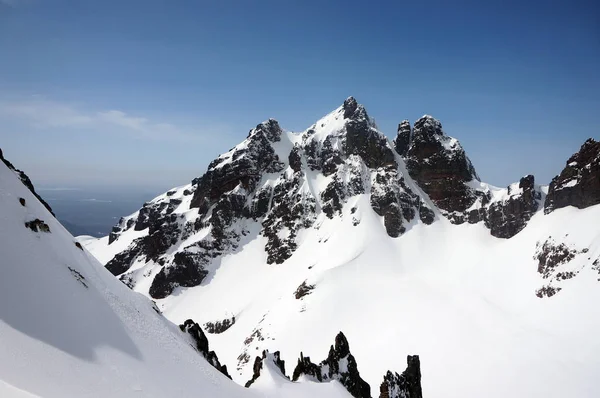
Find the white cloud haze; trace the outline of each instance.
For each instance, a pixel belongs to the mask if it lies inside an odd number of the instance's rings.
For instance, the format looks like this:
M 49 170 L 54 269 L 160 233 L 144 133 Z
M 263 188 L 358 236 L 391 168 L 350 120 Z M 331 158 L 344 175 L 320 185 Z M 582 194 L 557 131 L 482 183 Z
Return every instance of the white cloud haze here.
M 22 121 L 37 129 L 56 128 L 69 128 L 75 130 L 98 130 L 131 134 L 142 139 L 192 141 L 200 138 L 199 134 L 193 134 L 187 129 L 181 128 L 169 123 L 156 122 L 144 117 L 135 116 L 119 110 L 93 111 L 85 111 L 76 106 L 55 101 L 35 98 L 31 100 L 15 102 L 0 102 L 0 118 L 4 118 Z

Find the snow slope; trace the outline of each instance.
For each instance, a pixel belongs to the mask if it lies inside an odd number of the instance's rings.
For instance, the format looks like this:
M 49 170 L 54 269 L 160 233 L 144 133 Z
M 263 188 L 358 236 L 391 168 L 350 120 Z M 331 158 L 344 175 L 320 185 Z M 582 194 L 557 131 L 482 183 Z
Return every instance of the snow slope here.
M 86 251 L 76 247 L 74 239 L 20 181 L 13 171 L 0 162 L 0 309 L 0 397 L 171 397 L 276 397 L 289 395 L 269 392 L 270 383 L 263 381 L 266 391 L 245 389 L 228 379 L 211 366 L 192 346 L 192 341 L 173 324 L 157 313 L 152 302 L 142 295 L 133 292 L 111 275 Z M 292 397 L 308 395 L 302 393 L 306 387 L 312 396 L 332 396 L 326 386 L 307 386 L 295 382 L 291 387 Z M 34 232 L 23 224 L 34 219 L 41 219 L 49 228 L 51 232 Z M 349 397 L 344 389 L 337 397 Z M 21 205 L 20 198 L 25 199 L 25 205 Z

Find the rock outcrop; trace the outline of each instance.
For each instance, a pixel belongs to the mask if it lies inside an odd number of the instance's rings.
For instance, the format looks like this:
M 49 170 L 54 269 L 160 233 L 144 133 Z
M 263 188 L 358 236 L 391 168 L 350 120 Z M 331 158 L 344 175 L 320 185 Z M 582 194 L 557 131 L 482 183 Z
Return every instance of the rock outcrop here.
M 42 197 L 36 192 L 34 187 L 29 177 L 23 171 L 16 168 L 11 162 L 4 158 L 2 150 L 0 148 L 0 160 L 10 169 L 15 172 L 22 182 L 31 192 L 42 204 L 54 217 L 55 215 L 48 203 L 44 201 Z M 24 206 L 24 198 L 22 203 Z
M 411 356 L 407 356 L 407 369 L 400 375 L 394 372 L 388 371 L 384 377 L 384 379 L 380 387 L 380 398 L 422 398 L 420 362 L 418 355 Z
M 269 361 L 274 364 L 277 369 L 278 369 L 282 376 L 287 378 L 285 371 L 285 361 L 281 360 L 279 351 L 277 351 L 272 354 L 265 350 L 262 354 L 262 356 L 257 356 L 253 365 L 253 376 L 249 381 L 245 383 L 245 387 L 248 388 L 260 377 L 261 371 L 265 365 L 265 361 Z
M 426 115 L 416 121 L 406 150 L 405 135 L 400 134 L 407 129 L 400 130 L 395 142 L 396 147 L 406 153 L 405 162 L 410 175 L 429 196 L 436 206 L 445 212 L 449 219 L 457 224 L 465 221 L 463 214 L 475 201 L 477 197 L 475 190 L 469 187 L 468 182 L 479 179 L 472 164 L 459 142 L 443 132 L 441 123 L 433 117 Z
M 541 191 L 535 187 L 533 175 L 528 175 L 520 179 L 518 185 L 514 184 L 508 187 L 506 198 L 490 203 L 482 214 L 485 225 L 489 228 L 492 235 L 499 238 L 511 238 L 523 229 L 538 209 L 541 198 Z
M 189 319 L 179 326 L 182 332 L 189 334 L 195 343 L 195 347 L 201 355 L 202 354 L 210 364 L 227 377 L 231 379 L 231 377 L 228 373 L 226 365 L 221 365 L 215 352 L 209 350 L 209 343 L 207 338 L 200 326 L 200 325 Z
M 458 140 L 445 134 L 439 121 L 426 114 L 416 122 L 412 131 L 407 120 L 399 125 L 398 134 L 394 142 L 396 150 L 405 159 L 407 170 L 411 176 L 447 218 L 455 224 L 484 222 L 493 236 L 500 238 L 509 238 L 521 231 L 538 208 L 542 196 L 540 188 L 536 186 L 532 175 L 524 176 L 518 184 L 511 184 L 503 194 L 500 189 L 481 182 L 472 164 Z
M 296 381 L 303 375 L 311 377 L 319 381 L 337 380 L 344 386 L 353 397 L 360 398 L 370 398 L 370 386 L 360 376 L 355 358 L 350 352 L 348 341 L 341 331 L 335 338 L 335 344 L 331 346 L 327 358 L 318 365 L 311 362 L 309 357 L 305 357 L 301 354 L 298 364 L 294 370 L 292 380 Z
M 573 206 L 580 209 L 595 205 L 600 203 L 600 142 L 590 138 L 583 144 L 578 152 L 574 154 L 568 159 L 565 167 L 559 175 L 553 178 L 549 187 L 545 202 L 544 211 L 547 214 L 557 209 L 569 206 Z

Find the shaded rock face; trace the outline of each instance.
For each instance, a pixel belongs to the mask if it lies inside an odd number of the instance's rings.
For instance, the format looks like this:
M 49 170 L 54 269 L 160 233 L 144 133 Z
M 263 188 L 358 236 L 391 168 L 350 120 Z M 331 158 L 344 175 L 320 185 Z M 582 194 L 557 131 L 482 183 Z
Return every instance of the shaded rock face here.
M 412 131 L 409 120 L 403 120 L 398 127 L 397 133 L 397 137 L 394 142 L 394 144 L 396 151 L 400 156 L 404 157 L 408 154 L 409 147 L 411 140 L 411 135 Z
M 441 123 L 430 116 L 424 116 L 416 121 L 411 135 L 409 126 L 405 126 L 399 132 L 395 142 L 395 147 L 405 154 L 406 165 L 410 175 L 429 196 L 432 201 L 442 210 L 448 213 L 462 213 L 470 207 L 476 200 L 476 193 L 466 183 L 478 178 L 474 168 L 458 141 L 448 136 L 443 132 Z M 463 218 L 459 217 L 455 219 L 449 218 L 457 223 L 465 222 Z M 409 144 L 406 143 L 406 129 L 408 129 Z
M 499 199 L 493 199 L 490 185 L 480 183 L 479 178 L 472 164 L 458 141 L 444 133 L 440 122 L 430 116 L 424 116 L 417 121 L 412 132 L 408 121 L 404 121 L 400 124 L 397 137 L 394 142 L 396 150 L 404 158 L 410 175 L 450 221 L 455 224 L 484 222 L 492 235 L 499 238 L 510 238 L 522 230 L 538 208 L 542 195 L 540 189 L 535 185 L 532 174 L 522 178 L 518 184 L 513 184 L 506 189 L 506 194 Z
M 509 197 L 505 200 L 500 201 L 490 204 L 483 216 L 483 220 L 493 236 L 501 238 L 509 238 L 515 235 L 523 229 L 531 218 L 539 208 L 539 201 L 541 198 L 541 192 L 535 188 L 534 179 L 534 175 L 529 175 L 521 178 L 518 187 L 518 192 L 511 192 L 511 186 L 507 188 Z
M 272 354 L 265 350 L 263 352 L 261 357 L 257 356 L 253 365 L 253 376 L 249 381 L 245 383 L 245 387 L 248 388 L 260 377 L 261 371 L 263 368 L 264 361 L 271 360 L 279 370 L 283 376 L 287 377 L 285 373 L 285 361 L 281 360 L 279 351 L 277 351 Z
M 10 169 L 15 172 L 22 182 L 31 192 L 42 204 L 54 217 L 55 215 L 48 203 L 43 200 L 36 191 L 29 177 L 22 171 L 16 168 L 11 162 L 4 158 L 2 150 L 0 148 L 0 160 Z M 22 203 L 24 206 L 24 198 Z
M 420 362 L 418 355 L 408 356 L 407 357 L 407 368 L 401 375 L 388 371 L 384 377 L 384 380 L 380 387 L 380 398 L 422 398 Z
M 209 363 L 227 377 L 231 379 L 231 377 L 228 373 L 226 365 L 221 365 L 215 352 L 209 350 L 209 341 L 199 325 L 192 320 L 189 319 L 179 326 L 182 332 L 189 334 L 195 343 L 195 348 L 206 358 Z
M 569 158 L 565 167 L 560 174 L 552 179 L 545 201 L 544 213 L 548 214 L 554 210 L 568 206 L 573 206 L 581 209 L 600 203 L 600 142 L 590 138 L 581 146 L 580 150 Z
M 360 376 L 355 358 L 350 352 L 348 341 L 341 331 L 335 338 L 335 344 L 331 346 L 329 353 L 326 359 L 318 365 L 311 362 L 309 357 L 304 357 L 301 352 L 300 358 L 294 371 L 292 380 L 297 381 L 301 375 L 305 375 L 313 378 L 319 381 L 337 380 L 344 386 L 353 397 L 360 398 L 370 398 L 370 386 Z
M 343 217 L 344 204 L 357 195 L 369 194 L 372 208 L 379 215 L 389 236 L 397 237 L 406 231 L 408 223 L 417 218 L 428 225 L 434 221 L 435 215 L 422 198 L 408 186 L 396 160 L 396 154 L 384 135 L 380 133 L 362 105 L 351 96 L 336 110 L 305 131 L 290 138 L 272 118 L 250 131 L 246 140 L 210 163 L 207 172 L 186 187 L 174 189 L 147 203 L 135 214 L 121 219 L 109 236 L 110 245 L 128 231 L 137 231 L 141 236 L 107 263 L 106 267 L 130 286 L 134 286 L 137 277 L 129 273 L 143 274 L 144 270 L 129 271 L 135 262 L 161 268 L 157 273 L 146 270 L 145 275 L 154 275 L 149 292 L 154 299 L 167 298 L 176 288 L 198 286 L 218 265 L 220 256 L 237 250 L 252 230 L 266 238 L 265 248 L 267 264 L 281 264 L 292 256 L 298 247 L 297 238 L 303 229 L 312 228 L 322 211 L 327 218 Z M 325 184 L 314 189 L 314 171 L 324 177 Z M 247 226 L 260 225 L 260 232 Z M 190 239 L 201 234 L 202 239 Z

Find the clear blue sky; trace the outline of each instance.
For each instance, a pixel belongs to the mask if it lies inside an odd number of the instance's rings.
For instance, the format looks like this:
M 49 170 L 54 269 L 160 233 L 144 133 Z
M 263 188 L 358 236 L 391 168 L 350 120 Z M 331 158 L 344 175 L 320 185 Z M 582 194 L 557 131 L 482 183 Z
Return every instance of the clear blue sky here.
M 565 160 L 589 137 L 600 137 L 600 6 L 597 1 L 252 1 L 84 1 L 0 0 L 0 145 L 15 164 L 29 172 L 36 184 L 49 186 L 128 185 L 163 188 L 183 184 L 204 172 L 209 161 L 245 138 L 249 129 L 270 116 L 288 130 L 303 130 L 352 95 L 364 104 L 387 136 L 394 137 L 398 121 L 407 118 L 413 122 L 426 112 L 441 120 L 446 132 L 460 140 L 483 180 L 502 187 L 531 172 L 544 184 L 563 167 Z

